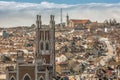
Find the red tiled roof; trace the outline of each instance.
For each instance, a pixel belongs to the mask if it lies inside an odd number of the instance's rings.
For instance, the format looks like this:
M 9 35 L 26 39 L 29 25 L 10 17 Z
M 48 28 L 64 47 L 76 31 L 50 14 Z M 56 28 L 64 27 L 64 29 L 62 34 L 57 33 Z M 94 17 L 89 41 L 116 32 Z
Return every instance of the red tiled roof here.
M 86 19 L 87 20 L 83 20 L 71 19 L 70 21 L 78 23 L 80 23 L 84 24 L 88 22 L 88 21 L 92 22 L 91 21 Z

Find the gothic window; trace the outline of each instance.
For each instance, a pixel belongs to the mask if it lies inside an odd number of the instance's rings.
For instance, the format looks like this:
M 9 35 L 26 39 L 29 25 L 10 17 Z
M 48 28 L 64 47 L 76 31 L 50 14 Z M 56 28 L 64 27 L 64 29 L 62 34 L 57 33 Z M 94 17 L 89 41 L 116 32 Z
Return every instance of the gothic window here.
M 45 31 L 45 40 L 49 40 L 49 31 Z
M 46 63 L 46 59 L 44 57 L 43 61 L 44 65 Z
M 40 36 L 41 38 L 39 39 L 44 40 L 44 32 L 42 31 L 40 32 Z
M 40 80 L 43 80 L 43 78 L 40 78 Z
M 47 31 L 45 31 L 45 40 L 47 40 Z
M 42 51 L 43 49 L 43 42 L 41 42 L 41 47 L 40 45 Z
M 46 43 L 46 50 L 49 50 L 49 45 L 50 44 Z
M 49 30 L 48 33 L 48 40 L 50 40 Z
M 24 80 L 31 80 L 29 76 L 27 74 L 24 78 Z
M 11 78 L 11 80 L 14 80 L 14 78 Z
M 40 80 L 44 80 L 43 76 L 42 76 L 38 79 Z
M 40 41 L 41 39 L 41 30 L 40 32 Z
M 15 80 L 15 78 L 13 77 L 9 80 Z

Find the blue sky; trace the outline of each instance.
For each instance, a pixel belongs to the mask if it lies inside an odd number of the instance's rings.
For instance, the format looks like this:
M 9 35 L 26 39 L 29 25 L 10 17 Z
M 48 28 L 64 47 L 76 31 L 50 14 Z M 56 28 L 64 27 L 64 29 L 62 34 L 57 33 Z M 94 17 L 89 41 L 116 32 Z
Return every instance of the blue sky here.
M 54 16 L 55 14 L 55 19 L 56 23 L 60 23 L 60 10 L 62 7 L 63 11 L 63 22 L 67 21 L 66 20 L 66 14 L 68 14 L 71 20 L 72 19 L 88 19 L 94 22 L 96 21 L 100 22 L 104 22 L 104 20 L 115 19 L 119 22 L 120 22 L 120 4 L 119 0 L 0 0 L 0 27 L 8 27 L 25 26 L 29 26 L 35 23 L 37 13 L 42 15 L 42 23 L 45 24 L 49 24 L 49 15 L 53 14 Z
M 3 0 L 6 1 L 13 1 L 20 2 L 24 2 L 37 3 L 41 3 L 43 1 L 52 2 L 61 4 L 65 3 L 66 4 L 79 4 L 92 3 L 116 3 L 120 2 L 120 0 Z

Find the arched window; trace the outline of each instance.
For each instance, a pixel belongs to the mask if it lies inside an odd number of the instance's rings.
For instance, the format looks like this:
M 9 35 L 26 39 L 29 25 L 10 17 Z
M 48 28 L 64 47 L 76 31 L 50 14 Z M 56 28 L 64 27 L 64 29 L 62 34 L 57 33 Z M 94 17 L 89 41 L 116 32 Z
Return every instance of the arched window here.
M 45 40 L 49 40 L 49 31 L 45 31 Z
M 30 76 L 28 75 L 30 74 L 25 74 L 24 78 L 22 79 L 25 80 L 31 80 Z
M 47 40 L 47 31 L 45 31 L 45 40 Z
M 46 63 L 46 59 L 44 57 L 43 62 L 44 63 Z
M 43 80 L 43 78 L 40 78 L 40 80 Z
M 10 80 L 15 80 L 15 77 L 12 76 Z
M 43 40 L 44 40 L 44 32 L 42 31 L 40 31 L 40 39 Z
M 45 80 L 42 75 L 41 77 L 40 75 L 39 80 Z
M 40 45 L 42 51 L 43 49 L 43 42 L 41 42 L 41 47 Z
M 12 76 L 11 80 L 15 80 Z
M 49 45 L 50 44 L 46 43 L 46 50 L 49 50 Z
M 42 39 L 42 35 L 40 30 L 40 41 Z
M 24 80 L 30 80 L 29 76 L 25 76 Z

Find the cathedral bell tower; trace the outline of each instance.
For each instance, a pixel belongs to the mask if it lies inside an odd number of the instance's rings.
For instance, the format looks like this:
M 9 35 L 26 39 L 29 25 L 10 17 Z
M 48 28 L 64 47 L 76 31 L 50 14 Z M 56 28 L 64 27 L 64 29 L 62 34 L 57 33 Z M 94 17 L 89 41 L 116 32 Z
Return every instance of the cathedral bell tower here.
M 66 20 L 66 27 L 69 27 L 69 17 L 67 13 Z
M 54 15 L 51 15 L 50 18 L 50 25 L 48 26 L 42 26 L 41 16 L 39 15 L 37 15 L 36 26 L 37 26 L 36 29 L 36 63 L 41 66 L 46 66 L 46 69 L 47 67 L 49 74 L 50 72 L 49 77 L 50 80 L 52 79 L 50 78 L 54 76 L 55 78 L 55 26 Z M 49 70 L 50 69 L 52 70 Z

